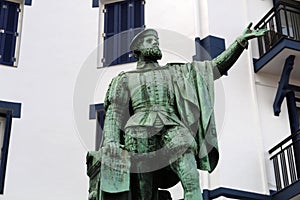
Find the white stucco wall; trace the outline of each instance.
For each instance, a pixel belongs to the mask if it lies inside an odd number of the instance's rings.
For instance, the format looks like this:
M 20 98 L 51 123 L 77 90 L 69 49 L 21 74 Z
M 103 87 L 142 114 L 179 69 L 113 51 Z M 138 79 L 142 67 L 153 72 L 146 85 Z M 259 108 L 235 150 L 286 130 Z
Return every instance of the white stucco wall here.
M 7 200 L 35 200 L 42 199 L 49 200 L 78 199 L 87 199 L 88 180 L 86 174 L 85 160 L 86 150 L 82 144 L 74 126 L 73 107 L 73 92 L 77 75 L 85 59 L 96 48 L 98 29 L 98 8 L 92 9 L 91 1 L 69 0 L 60 0 L 59 2 L 33 1 L 33 6 L 24 6 L 23 28 L 21 36 L 20 55 L 18 67 L 14 68 L 4 66 L 0 66 L 0 88 L 1 92 L 0 99 L 5 101 L 22 102 L 22 119 L 13 119 L 6 175 L 4 195 L 0 195 L 0 199 Z
M 97 44 L 102 44 L 98 37 L 103 31 L 103 15 L 98 8 L 91 8 L 92 1 L 64 0 L 54 3 L 34 0 L 32 7 L 25 7 L 18 68 L 0 66 L 0 100 L 22 103 L 22 118 L 13 120 L 6 178 L 5 193 L 0 199 L 7 200 L 38 200 L 87 199 L 88 179 L 86 175 L 85 157 L 87 150 L 93 150 L 95 141 L 95 120 L 89 120 L 89 105 L 102 103 L 110 80 L 120 72 L 135 69 L 135 63 L 104 68 L 99 68 Z M 287 112 L 284 104 L 279 118 L 272 115 L 272 104 L 276 91 L 277 77 L 258 75 L 253 72 L 252 57 L 258 55 L 253 41 L 227 75 L 216 82 L 216 116 L 219 133 L 220 161 L 216 170 L 210 175 L 201 171 L 201 187 L 210 189 L 224 187 L 261 193 L 268 193 L 269 189 L 275 189 L 272 168 L 268 159 L 267 151 L 287 135 L 289 130 Z M 203 12 L 197 13 L 202 17 L 200 21 L 196 20 L 195 1 L 163 0 L 147 0 L 145 6 L 145 20 L 146 28 L 156 28 L 160 33 L 160 42 L 164 56 L 160 62 L 161 66 L 169 62 L 190 62 L 194 53 L 194 38 L 198 36 L 202 38 L 212 35 L 224 38 L 227 48 L 250 22 L 257 23 L 272 6 L 272 0 L 202 0 L 199 5 Z M 170 190 L 174 198 L 183 198 L 182 188 L 178 185 Z M 200 23 L 202 30 L 197 30 L 195 22 Z

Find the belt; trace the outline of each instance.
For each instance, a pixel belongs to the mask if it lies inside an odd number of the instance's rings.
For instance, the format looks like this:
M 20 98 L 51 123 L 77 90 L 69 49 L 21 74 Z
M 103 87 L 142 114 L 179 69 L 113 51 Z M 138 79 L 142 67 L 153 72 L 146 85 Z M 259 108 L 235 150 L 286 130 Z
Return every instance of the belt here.
M 174 108 L 168 105 L 169 106 L 164 105 L 154 104 L 153 105 L 149 105 L 146 107 L 135 108 L 134 111 L 137 112 L 160 112 L 175 113 L 175 112 Z

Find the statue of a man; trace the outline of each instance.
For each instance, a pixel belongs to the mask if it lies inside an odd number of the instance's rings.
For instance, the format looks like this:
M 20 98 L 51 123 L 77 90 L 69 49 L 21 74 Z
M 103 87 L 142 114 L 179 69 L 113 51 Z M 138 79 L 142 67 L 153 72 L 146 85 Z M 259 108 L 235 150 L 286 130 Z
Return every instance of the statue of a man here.
M 163 56 L 159 48 L 158 33 L 152 29 L 147 29 L 138 34 L 131 43 L 130 49 L 138 60 L 137 69 L 133 71 L 123 72 L 113 79 L 108 89 L 105 101 L 106 114 L 104 126 L 104 133 L 103 148 L 109 149 L 112 156 L 121 148 L 130 153 L 131 171 L 135 177 L 130 178 L 131 190 L 135 191 L 131 199 L 142 200 L 153 200 L 158 198 L 155 191 L 159 186 L 159 182 L 165 182 L 169 181 L 153 175 L 162 168 L 167 168 L 179 178 L 183 187 L 185 200 L 202 200 L 197 168 L 211 172 L 215 169 L 219 158 L 216 132 L 213 109 L 214 100 L 213 81 L 227 72 L 248 45 L 248 40 L 263 35 L 266 30 L 251 30 L 249 25 L 245 32 L 234 41 L 229 48 L 216 58 L 211 61 L 186 63 L 182 64 L 175 63 L 160 67 L 157 61 Z

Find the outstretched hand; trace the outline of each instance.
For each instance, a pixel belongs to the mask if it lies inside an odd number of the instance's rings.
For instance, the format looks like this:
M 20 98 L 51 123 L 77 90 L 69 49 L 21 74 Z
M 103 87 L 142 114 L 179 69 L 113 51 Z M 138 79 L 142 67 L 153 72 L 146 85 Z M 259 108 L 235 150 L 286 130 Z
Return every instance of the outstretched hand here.
M 242 35 L 243 38 L 247 40 L 248 40 L 258 37 L 265 35 L 265 33 L 269 30 L 265 29 L 251 30 L 252 23 L 250 23 L 246 29 L 244 31 Z

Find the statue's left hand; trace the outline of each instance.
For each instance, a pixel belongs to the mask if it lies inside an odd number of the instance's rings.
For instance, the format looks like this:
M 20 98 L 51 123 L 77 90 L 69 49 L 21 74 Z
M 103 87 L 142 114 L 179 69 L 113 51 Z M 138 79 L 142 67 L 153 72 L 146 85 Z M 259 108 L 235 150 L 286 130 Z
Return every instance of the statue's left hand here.
M 265 35 L 265 33 L 269 30 L 265 29 L 251 30 L 252 23 L 250 23 L 246 29 L 244 31 L 241 37 L 244 37 L 242 38 L 248 40 Z

